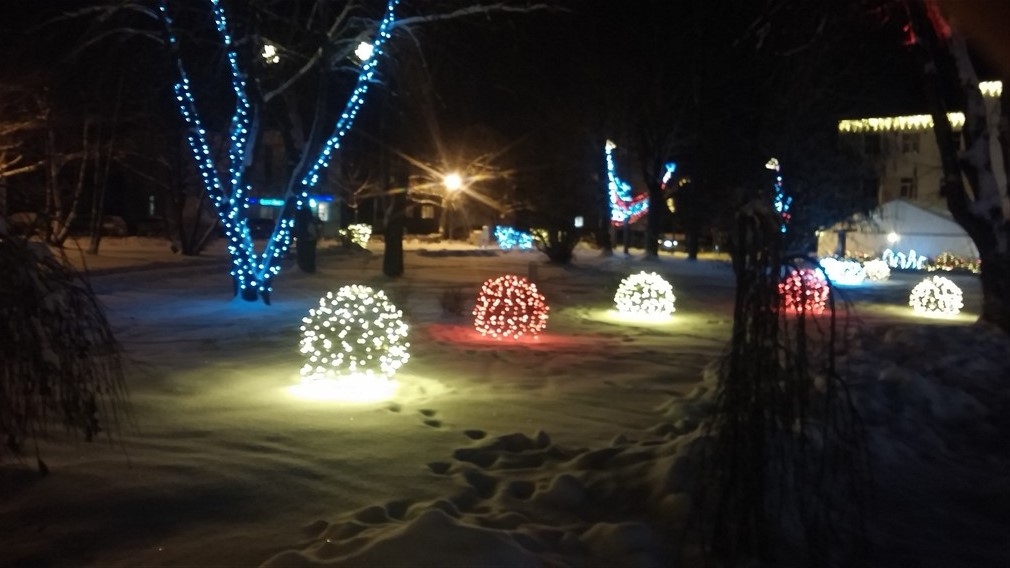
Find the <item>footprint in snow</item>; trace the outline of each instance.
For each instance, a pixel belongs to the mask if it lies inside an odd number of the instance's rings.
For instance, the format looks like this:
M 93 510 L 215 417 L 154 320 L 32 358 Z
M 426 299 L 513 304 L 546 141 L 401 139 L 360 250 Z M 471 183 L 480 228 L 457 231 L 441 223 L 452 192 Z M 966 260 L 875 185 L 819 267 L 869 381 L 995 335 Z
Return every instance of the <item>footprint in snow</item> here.
M 479 440 L 485 438 L 487 434 L 483 430 L 469 429 L 463 431 L 464 435 L 473 440 Z

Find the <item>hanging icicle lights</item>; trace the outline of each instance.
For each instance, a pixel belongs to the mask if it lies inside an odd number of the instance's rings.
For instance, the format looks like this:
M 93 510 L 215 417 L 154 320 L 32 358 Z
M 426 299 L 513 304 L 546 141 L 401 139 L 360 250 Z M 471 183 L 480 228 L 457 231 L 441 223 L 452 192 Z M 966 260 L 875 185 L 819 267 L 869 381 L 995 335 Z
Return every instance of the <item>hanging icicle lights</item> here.
M 234 44 L 220 0 L 209 0 L 216 28 L 226 50 L 236 108 L 230 123 L 230 144 L 227 163 L 228 179 L 223 182 L 216 166 L 190 84 L 190 79 L 178 51 L 179 47 L 167 1 L 161 0 L 158 6 L 176 62 L 180 78 L 174 89 L 180 112 L 190 129 L 188 141 L 204 185 L 213 199 L 218 216 L 224 227 L 233 264 L 232 274 L 238 291 L 244 299 L 255 300 L 257 293 L 269 304 L 270 283 L 280 270 L 279 260 L 284 257 L 291 245 L 291 232 L 294 226 L 293 211 L 287 212 L 261 254 L 256 253 L 243 210 L 249 207 L 245 195 L 250 190 L 245 174 L 251 159 L 250 137 L 253 133 L 254 112 L 248 96 L 245 76 L 239 68 Z M 376 66 L 384 43 L 389 39 L 398 0 L 388 0 L 373 46 L 373 56 L 362 64 L 355 87 L 329 138 L 314 163 L 300 182 L 297 196 L 285 195 L 285 204 L 293 199 L 298 210 L 306 206 L 310 190 L 318 184 L 321 171 L 328 165 L 331 156 L 353 124 L 375 75 Z
M 613 225 L 618 226 L 635 222 L 648 213 L 648 201 L 646 193 L 636 196 L 632 196 L 632 186 L 616 176 L 616 169 L 613 151 L 616 147 L 615 143 L 609 140 L 605 143 L 605 153 L 608 181 L 608 187 L 611 206 L 611 220 Z

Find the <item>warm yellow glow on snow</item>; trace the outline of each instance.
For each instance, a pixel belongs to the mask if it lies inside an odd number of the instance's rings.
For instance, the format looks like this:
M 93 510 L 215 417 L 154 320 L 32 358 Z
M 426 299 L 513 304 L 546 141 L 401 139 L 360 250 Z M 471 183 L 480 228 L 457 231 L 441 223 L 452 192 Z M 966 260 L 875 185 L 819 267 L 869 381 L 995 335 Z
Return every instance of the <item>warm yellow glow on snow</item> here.
M 317 377 L 308 377 L 299 383 L 288 388 L 288 393 L 299 399 L 326 402 L 338 402 L 360 404 L 380 402 L 392 399 L 396 394 L 400 384 L 395 380 L 379 378 L 362 374 L 354 374 L 337 378 Z

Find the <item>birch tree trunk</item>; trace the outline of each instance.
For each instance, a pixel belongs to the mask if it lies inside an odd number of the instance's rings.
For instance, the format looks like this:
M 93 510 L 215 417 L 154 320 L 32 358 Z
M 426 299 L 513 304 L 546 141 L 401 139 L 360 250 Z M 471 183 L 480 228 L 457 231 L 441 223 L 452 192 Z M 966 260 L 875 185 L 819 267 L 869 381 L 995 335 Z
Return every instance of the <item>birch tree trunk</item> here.
M 933 0 L 908 0 L 906 4 L 922 69 L 925 89 L 934 123 L 934 131 L 940 152 L 943 170 L 941 192 L 953 217 L 971 237 L 980 254 L 983 298 L 980 320 L 994 325 L 1010 333 L 1010 225 L 1007 218 L 1006 187 L 1001 187 L 994 174 L 987 110 L 964 38 L 946 22 Z M 947 116 L 948 109 L 943 96 L 945 86 L 957 85 L 963 95 L 965 123 L 961 133 L 965 149 L 959 150 L 954 130 Z M 1007 96 L 1005 91 L 1001 99 L 1000 143 L 1004 164 L 1007 156 L 1006 138 Z

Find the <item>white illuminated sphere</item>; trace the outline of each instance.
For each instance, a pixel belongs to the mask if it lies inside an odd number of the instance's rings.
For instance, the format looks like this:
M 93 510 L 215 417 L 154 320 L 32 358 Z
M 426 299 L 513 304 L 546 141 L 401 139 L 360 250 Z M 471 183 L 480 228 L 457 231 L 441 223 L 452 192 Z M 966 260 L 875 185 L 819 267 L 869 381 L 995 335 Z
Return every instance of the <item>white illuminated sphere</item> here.
M 620 284 L 614 298 L 616 308 L 619 312 L 640 315 L 671 315 L 675 310 L 674 304 L 676 299 L 670 283 L 658 274 L 644 271 L 624 278 Z
M 863 268 L 868 279 L 872 281 L 883 281 L 889 279 L 891 270 L 886 261 L 879 259 L 873 259 L 864 263 Z
M 864 267 L 858 262 L 850 260 L 841 260 L 829 257 L 819 260 L 822 269 L 829 280 L 833 283 L 839 285 L 857 285 L 862 283 L 867 277 Z
M 406 340 L 408 328 L 402 317 L 402 312 L 391 303 L 383 292 L 360 284 L 341 287 L 336 293 L 328 292 L 303 320 L 300 350 L 307 358 L 300 371 L 303 377 L 341 377 L 356 375 L 391 377 L 409 358 L 409 344 Z
M 909 304 L 916 313 L 928 315 L 957 315 L 963 307 L 963 294 L 959 287 L 952 281 L 942 276 L 932 276 L 925 279 L 915 286 L 911 292 L 909 299 Z

